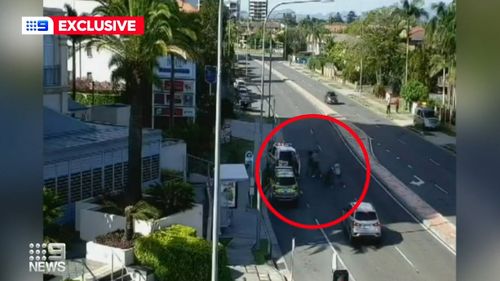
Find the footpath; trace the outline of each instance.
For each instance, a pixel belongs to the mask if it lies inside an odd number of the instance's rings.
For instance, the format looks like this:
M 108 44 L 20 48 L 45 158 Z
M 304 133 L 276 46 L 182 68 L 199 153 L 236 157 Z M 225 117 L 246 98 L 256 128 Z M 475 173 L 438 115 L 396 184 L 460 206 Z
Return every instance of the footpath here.
M 335 80 L 325 77 L 320 74 L 308 69 L 306 65 L 294 63 L 288 66 L 300 72 L 330 88 L 340 94 L 348 97 L 354 101 L 375 113 L 384 117 L 400 127 L 406 127 L 417 133 L 426 140 L 438 146 L 446 148 L 450 151 L 455 152 L 456 141 L 456 137 L 439 131 L 424 134 L 420 131 L 413 128 L 413 115 L 408 111 L 403 110 L 403 106 L 400 107 L 400 113 L 392 113 L 388 118 L 385 111 L 386 111 L 385 100 L 374 97 L 371 93 L 365 92 L 360 92 L 345 84 L 340 83 Z
M 373 157 L 369 157 L 370 161 L 371 171 L 375 180 L 380 181 L 389 193 L 406 207 L 409 211 L 421 224 L 425 228 L 444 245 L 453 252 L 456 252 L 456 226 L 439 213 L 391 173 Z M 283 80 L 299 94 L 310 101 L 319 111 L 321 114 L 334 116 L 339 114 L 324 103 L 324 102 L 313 95 L 294 82 L 290 80 L 283 74 L 273 69 L 273 73 Z M 362 152 L 354 139 L 349 133 L 344 130 L 340 130 L 340 132 L 346 142 L 353 151 L 362 165 L 366 166 Z M 359 135 L 361 140 L 371 156 L 373 156 L 368 136 L 359 128 L 347 120 L 342 120 L 348 125 Z M 332 128 L 339 129 L 333 123 Z
M 257 264 L 253 254 L 253 250 L 256 240 L 256 232 L 258 211 L 251 206 L 250 187 L 250 181 L 245 181 L 238 184 L 237 201 L 237 207 L 232 210 L 232 215 L 231 226 L 225 229 L 221 237 L 231 239 L 227 247 L 229 265 L 233 277 L 235 281 L 285 281 L 288 274 L 278 243 L 270 222 L 267 210 L 262 203 L 261 232 L 260 238 L 269 240 L 271 259 L 262 264 Z M 258 135 L 258 123 L 238 120 L 230 120 L 232 137 L 253 141 Z M 272 128 L 272 124 L 264 124 L 263 132 L 266 134 L 270 132 Z M 249 166 L 247 172 L 250 178 L 253 175 Z

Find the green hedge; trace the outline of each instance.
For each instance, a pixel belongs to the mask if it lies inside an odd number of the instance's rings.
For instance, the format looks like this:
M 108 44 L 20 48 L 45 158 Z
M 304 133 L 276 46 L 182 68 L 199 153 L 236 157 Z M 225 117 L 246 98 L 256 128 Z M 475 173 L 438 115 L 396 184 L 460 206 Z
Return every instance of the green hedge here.
M 211 242 L 200 238 L 196 237 L 196 232 L 193 228 L 179 225 L 175 225 L 166 229 L 158 231 L 146 237 L 142 237 L 135 241 L 134 253 L 138 262 L 142 265 L 153 268 L 156 280 L 161 281 L 169 281 L 173 280 L 178 281 L 209 281 L 211 276 Z M 229 269 L 227 266 L 228 261 L 226 251 L 224 246 L 220 245 L 219 249 L 219 281 L 232 281 Z
M 123 98 L 119 95 L 105 95 L 97 93 L 95 94 L 94 95 L 94 105 L 103 105 L 121 103 Z M 77 91 L 76 96 L 76 101 L 82 104 L 87 106 L 91 106 L 92 104 L 92 94 L 90 93 L 78 93 Z

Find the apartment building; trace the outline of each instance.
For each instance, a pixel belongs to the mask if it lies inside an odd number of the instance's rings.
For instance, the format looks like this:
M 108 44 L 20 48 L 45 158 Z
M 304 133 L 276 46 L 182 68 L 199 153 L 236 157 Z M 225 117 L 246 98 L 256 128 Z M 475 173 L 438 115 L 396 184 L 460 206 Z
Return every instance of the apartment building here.
M 267 0 L 249 0 L 249 18 L 252 20 L 256 21 L 260 21 L 264 20 L 267 14 Z
M 230 15 L 231 18 L 238 19 L 240 18 L 240 0 L 225 0 L 224 2 L 227 7 L 228 7 Z

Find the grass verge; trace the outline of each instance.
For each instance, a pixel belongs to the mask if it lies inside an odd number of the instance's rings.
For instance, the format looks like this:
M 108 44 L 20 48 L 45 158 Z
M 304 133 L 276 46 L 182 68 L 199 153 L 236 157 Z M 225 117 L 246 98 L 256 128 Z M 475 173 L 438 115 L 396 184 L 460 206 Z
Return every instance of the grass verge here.
M 233 137 L 229 143 L 223 144 L 221 146 L 221 163 L 244 163 L 245 157 L 245 152 L 251 150 L 249 151 L 253 151 L 254 146 L 252 141 L 242 139 Z

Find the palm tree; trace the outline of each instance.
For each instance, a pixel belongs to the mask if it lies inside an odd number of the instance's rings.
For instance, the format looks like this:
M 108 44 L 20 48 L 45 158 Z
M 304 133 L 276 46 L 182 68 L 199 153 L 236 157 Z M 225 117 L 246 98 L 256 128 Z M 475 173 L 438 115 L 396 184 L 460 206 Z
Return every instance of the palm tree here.
M 112 76 L 113 80 L 122 79 L 126 82 L 125 91 L 130 98 L 131 110 L 129 122 L 128 151 L 128 179 L 126 189 L 126 200 L 130 206 L 142 199 L 142 141 L 143 109 L 144 93 L 148 93 L 152 87 L 152 83 L 157 81 L 153 68 L 158 65 L 157 58 L 169 54 L 175 54 L 186 59 L 186 51 L 177 45 L 179 30 L 175 30 L 182 26 L 179 15 L 179 7 L 175 2 L 164 0 L 126 0 L 122 1 L 106 0 L 97 0 L 100 5 L 93 10 L 92 15 L 115 16 L 144 16 L 145 27 L 143 36 L 103 36 L 95 37 L 90 41 L 90 45 L 96 45 L 97 49 L 106 48 L 113 54 L 109 64 L 117 67 Z
M 413 22 L 423 17 L 426 18 L 428 17 L 428 14 L 423 7 L 422 9 L 423 1 L 421 0 L 411 0 L 411 2 L 408 0 L 401 0 L 401 6 L 400 12 L 402 12 L 405 17 L 406 25 L 405 29 L 406 41 L 406 47 L 405 70 L 405 85 L 408 80 L 408 60 L 409 52 L 410 34 L 410 29 Z
M 72 99 L 76 101 L 76 48 L 77 50 L 76 45 L 80 43 L 84 38 L 84 36 L 82 35 L 69 35 L 70 40 L 72 45 Z M 64 7 L 66 16 L 73 17 L 78 15 L 77 11 L 70 5 L 65 3 Z

